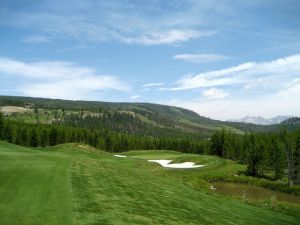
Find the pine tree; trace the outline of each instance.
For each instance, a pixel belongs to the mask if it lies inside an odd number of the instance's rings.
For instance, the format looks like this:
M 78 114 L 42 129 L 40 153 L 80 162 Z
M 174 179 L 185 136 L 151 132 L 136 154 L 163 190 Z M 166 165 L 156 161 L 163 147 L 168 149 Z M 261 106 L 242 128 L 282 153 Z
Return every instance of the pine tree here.
M 29 144 L 28 139 L 28 129 L 27 129 L 23 127 L 22 129 L 19 129 L 20 133 L 20 141 L 19 145 L 26 146 L 30 145 Z
M 106 151 L 111 152 L 113 150 L 112 141 L 111 137 L 108 135 L 105 137 L 105 140 L 104 147 Z
M 30 130 L 29 139 L 29 145 L 32 147 L 37 147 L 38 145 L 38 143 L 37 132 L 35 128 L 32 128 L 31 132 Z
M 296 138 L 295 155 L 295 182 L 296 184 L 300 184 L 300 133 L 299 133 Z
M 221 132 L 216 132 L 211 138 L 211 147 L 210 151 L 212 155 L 213 154 L 221 157 L 223 156 L 224 140 L 224 133 L 223 131 Z
M 288 136 L 286 128 L 285 128 L 281 131 L 280 136 L 283 143 L 284 143 L 285 153 L 287 161 L 288 176 L 288 180 L 289 186 L 293 186 L 294 182 L 294 167 L 293 150 L 293 144 L 291 138 Z
M 56 128 L 54 127 L 52 127 L 49 134 L 49 145 L 52 146 L 57 144 L 58 142 L 57 143 L 58 139 L 58 132 Z
M 0 140 L 3 140 L 4 139 L 3 135 L 4 137 L 3 132 L 4 134 L 4 125 L 3 116 L 1 112 L 0 113 Z
M 9 141 L 7 142 L 12 143 L 13 141 L 13 131 L 11 127 L 10 126 L 6 126 L 4 129 L 4 140 Z
M 39 140 L 40 146 L 44 147 L 48 145 L 49 145 L 48 134 L 47 130 L 46 129 L 42 129 L 40 133 L 40 138 Z
M 277 137 L 276 137 L 272 139 L 272 144 L 271 148 L 270 157 L 271 163 L 275 173 L 275 177 L 276 179 L 280 179 L 282 178 L 284 174 L 285 162 L 284 147 L 283 143 L 279 141 Z
M 259 164 L 262 158 L 261 159 L 260 149 L 257 138 L 254 134 L 250 134 L 247 138 L 249 138 L 247 142 L 246 150 L 247 152 L 247 173 L 252 176 L 257 176 L 259 171 Z

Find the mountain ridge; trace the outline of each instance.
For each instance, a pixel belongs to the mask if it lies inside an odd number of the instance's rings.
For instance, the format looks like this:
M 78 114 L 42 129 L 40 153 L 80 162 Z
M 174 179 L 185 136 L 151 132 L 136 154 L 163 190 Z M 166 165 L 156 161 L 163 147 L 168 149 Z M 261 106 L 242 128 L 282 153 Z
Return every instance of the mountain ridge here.
M 228 122 L 233 122 L 250 123 L 260 125 L 268 125 L 279 124 L 284 121 L 289 119 L 290 118 L 294 117 L 295 116 L 285 115 L 280 115 L 273 117 L 269 118 L 265 118 L 261 116 L 247 116 L 243 117 L 240 119 L 236 119 L 228 120 Z
M 0 107 L 9 106 L 23 107 L 31 110 L 20 113 L 12 113 L 5 116 L 9 119 L 22 122 L 70 125 L 71 126 L 94 129 L 103 128 L 118 132 L 131 134 L 141 136 L 181 138 L 204 139 L 209 138 L 217 131 L 223 129 L 227 129 L 240 134 L 247 132 L 273 132 L 279 130 L 280 125 L 258 125 L 250 123 L 232 122 L 216 120 L 202 116 L 191 110 L 179 107 L 150 103 L 103 102 L 99 101 L 80 101 L 56 99 L 27 97 L 13 96 L 0 96 Z M 288 126 L 293 127 L 295 123 L 289 123 Z

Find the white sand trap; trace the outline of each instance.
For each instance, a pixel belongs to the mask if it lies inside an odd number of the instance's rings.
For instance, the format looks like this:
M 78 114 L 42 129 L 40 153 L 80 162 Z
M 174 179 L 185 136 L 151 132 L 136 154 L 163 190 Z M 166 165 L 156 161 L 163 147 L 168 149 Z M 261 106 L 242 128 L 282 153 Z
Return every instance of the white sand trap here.
M 124 158 L 128 156 L 121 155 L 117 155 L 117 154 L 113 156 L 117 157 Z
M 205 166 L 206 165 L 195 165 L 195 163 L 193 162 L 176 163 L 169 164 L 173 160 L 148 160 L 148 162 L 155 162 L 159 164 L 164 167 L 171 168 L 180 168 L 184 169 L 189 168 L 197 168 Z

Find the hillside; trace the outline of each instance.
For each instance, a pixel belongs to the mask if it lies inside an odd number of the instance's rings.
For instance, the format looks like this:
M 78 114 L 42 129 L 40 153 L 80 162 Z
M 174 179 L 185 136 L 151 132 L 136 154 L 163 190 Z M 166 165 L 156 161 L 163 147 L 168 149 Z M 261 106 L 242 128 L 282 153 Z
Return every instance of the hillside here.
M 1 181 L 0 192 L 1 199 L 0 204 L 0 224 L 28 225 L 37 224 L 55 225 L 60 224 L 167 224 L 298 224 L 299 218 L 262 207 L 254 206 L 231 198 L 213 195 L 185 184 L 178 176 L 182 176 L 187 183 L 188 177 L 200 173 L 201 168 L 190 171 L 184 171 L 175 174 L 173 170 L 163 168 L 157 165 L 146 161 L 142 152 L 135 157 L 125 158 L 118 158 L 109 153 L 97 151 L 88 146 L 68 144 L 45 148 L 26 148 L 0 142 L 0 177 Z M 175 159 L 188 157 L 192 160 L 205 163 L 210 170 L 217 170 L 227 171 L 227 161 L 216 157 L 206 157 L 176 153 L 170 151 L 160 152 L 148 152 L 147 158 L 155 158 L 166 157 Z
M 34 123 L 38 122 L 45 123 L 56 123 L 80 127 L 97 128 L 104 127 L 114 131 L 143 136 L 151 136 L 156 137 L 160 136 L 177 137 L 206 138 L 210 137 L 215 131 L 226 128 L 238 133 L 243 133 L 242 129 L 238 128 L 235 123 L 227 123 L 220 121 L 214 120 L 201 116 L 194 112 L 189 110 L 177 107 L 147 103 L 115 103 L 92 101 L 76 101 L 53 99 L 34 98 L 24 97 L 0 96 L 0 106 L 2 106 L 2 110 L 10 119 L 20 121 Z M 16 106 L 15 111 L 12 111 L 6 110 L 8 105 L 10 110 L 12 106 Z
M 183 108 L 149 103 L 116 103 L 93 101 L 77 101 L 53 99 L 22 97 L 6 96 L 0 96 L 0 106 L 2 110 L 10 119 L 32 123 L 47 123 L 62 124 L 86 128 L 106 128 L 118 132 L 128 133 L 134 135 L 160 137 L 162 136 L 179 138 L 186 137 L 198 139 L 199 138 L 208 138 L 218 130 L 225 128 L 241 134 L 244 132 L 270 132 L 278 130 L 280 125 L 258 125 L 249 123 L 231 122 L 226 122 L 215 120 L 201 116 L 194 112 Z M 16 106 L 13 110 L 11 106 Z

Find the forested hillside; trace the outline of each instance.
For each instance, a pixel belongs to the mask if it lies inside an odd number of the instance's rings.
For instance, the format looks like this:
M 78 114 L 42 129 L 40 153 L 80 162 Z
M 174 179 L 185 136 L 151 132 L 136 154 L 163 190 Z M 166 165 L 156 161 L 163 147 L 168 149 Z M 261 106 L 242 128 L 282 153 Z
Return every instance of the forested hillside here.
M 7 118 L 16 121 L 30 123 L 40 123 L 69 125 L 75 127 L 98 129 L 104 128 L 111 131 L 125 133 L 139 136 L 186 138 L 195 140 L 209 138 L 218 130 L 225 128 L 239 134 L 246 132 L 269 132 L 278 131 L 279 125 L 271 125 L 267 126 L 233 122 L 226 122 L 215 120 L 201 116 L 192 111 L 182 108 L 163 105 L 146 103 L 115 103 L 92 101 L 77 101 L 52 99 L 6 96 L 0 96 L 0 107 Z M 27 110 L 6 110 L 6 106 L 13 106 L 20 107 Z M 296 125 L 290 123 L 292 131 Z

